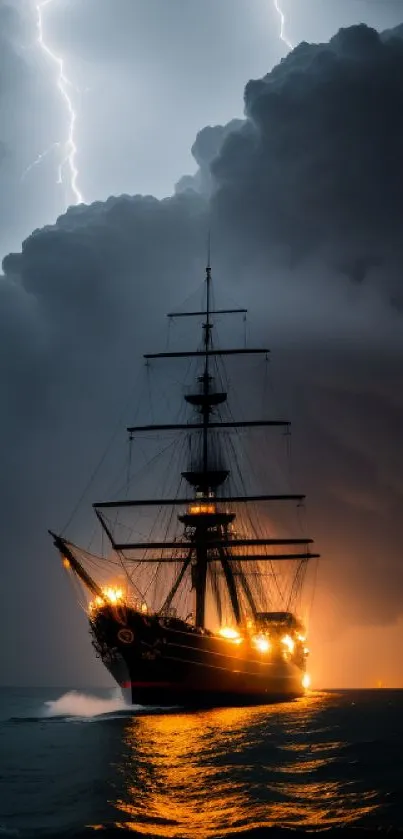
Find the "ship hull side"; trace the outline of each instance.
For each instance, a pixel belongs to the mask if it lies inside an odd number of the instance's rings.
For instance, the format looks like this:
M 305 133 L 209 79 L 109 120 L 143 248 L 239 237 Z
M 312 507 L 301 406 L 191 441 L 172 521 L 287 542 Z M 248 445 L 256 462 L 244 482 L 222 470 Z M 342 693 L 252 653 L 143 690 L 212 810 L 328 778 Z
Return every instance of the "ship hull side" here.
M 105 665 L 122 689 L 126 700 L 132 704 L 163 706 L 177 705 L 191 707 L 261 704 L 293 699 L 305 694 L 302 685 L 303 669 L 290 660 L 259 653 L 245 641 L 239 645 L 206 633 L 202 633 L 179 620 L 161 620 L 155 616 L 147 617 L 131 610 L 127 613 L 124 625 L 121 616 L 116 616 L 110 609 L 92 625 L 94 644 Z

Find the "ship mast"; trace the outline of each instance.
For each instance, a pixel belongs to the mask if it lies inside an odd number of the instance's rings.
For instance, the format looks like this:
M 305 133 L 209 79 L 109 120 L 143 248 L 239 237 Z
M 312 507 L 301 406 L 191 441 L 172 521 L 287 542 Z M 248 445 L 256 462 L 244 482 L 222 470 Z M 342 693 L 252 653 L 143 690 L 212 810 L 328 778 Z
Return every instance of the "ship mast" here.
M 314 540 L 306 538 L 261 538 L 237 536 L 230 529 L 236 513 L 223 511 L 219 502 L 229 503 L 303 501 L 304 495 L 271 495 L 248 496 L 217 494 L 218 488 L 225 483 L 230 473 L 212 448 L 209 435 L 212 430 L 277 426 L 290 427 L 290 422 L 286 420 L 221 421 L 220 417 L 211 419 L 212 410 L 227 400 L 227 392 L 217 392 L 212 386 L 211 359 L 223 356 L 257 354 L 268 355 L 269 350 L 265 348 L 215 349 L 212 340 L 212 316 L 246 313 L 246 309 L 213 309 L 211 305 L 211 263 L 209 238 L 206 272 L 206 306 L 204 311 L 168 313 L 168 317 L 204 317 L 202 347 L 195 351 L 145 354 L 144 359 L 199 358 L 203 363 L 203 373 L 198 378 L 199 392 L 185 394 L 185 400 L 199 412 L 200 420 L 179 424 L 157 424 L 129 427 L 128 431 L 131 437 L 137 433 L 153 431 L 170 431 L 201 432 L 201 443 L 197 457 L 192 457 L 187 470 L 181 475 L 193 489 L 194 498 L 154 499 L 111 501 L 93 504 L 95 511 L 104 530 L 116 552 L 152 550 L 152 554 L 142 558 L 136 556 L 133 561 L 162 563 L 178 561 L 172 554 L 172 550 L 186 551 L 181 570 L 165 600 L 161 612 L 168 610 L 186 572 L 190 568 L 195 597 L 195 623 L 197 627 L 205 627 L 207 572 L 210 563 L 220 564 L 236 624 L 241 623 L 242 617 L 239 596 L 241 587 L 251 612 L 255 613 L 253 596 L 246 578 L 240 568 L 240 562 L 298 560 L 302 564 L 319 554 L 310 554 L 309 545 Z M 184 526 L 184 533 L 181 541 L 120 542 L 115 540 L 103 516 L 103 510 L 122 507 L 150 506 L 187 505 L 187 511 L 177 517 Z M 285 546 L 285 552 L 273 555 L 263 552 L 272 546 Z M 249 553 L 242 548 L 255 548 L 256 552 Z M 295 546 L 303 546 L 298 553 Z M 260 546 L 263 553 L 257 552 Z
M 210 495 L 210 488 L 208 478 L 208 443 L 209 423 L 211 406 L 209 398 L 210 394 L 209 355 L 210 338 L 212 326 L 210 322 L 210 301 L 211 279 L 210 248 L 210 235 L 209 238 L 208 259 L 206 269 L 206 319 L 203 325 L 205 353 L 204 372 L 202 379 L 203 385 L 203 400 L 201 408 L 203 423 L 203 451 L 202 456 L 203 470 L 203 489 L 206 495 Z M 207 547 L 204 529 L 202 523 L 197 523 L 195 531 L 196 562 L 194 568 L 194 581 L 196 605 L 196 625 L 201 627 L 205 626 L 205 609 L 207 574 Z
M 210 411 L 209 398 L 210 387 L 209 364 L 209 358 L 208 351 L 210 343 L 210 335 L 212 326 L 210 322 L 210 301 L 211 281 L 210 236 L 209 239 L 208 260 L 206 268 L 206 323 L 203 325 L 205 342 L 205 358 L 204 381 L 203 430 L 203 470 L 205 474 L 207 473 L 208 461 L 208 431 Z

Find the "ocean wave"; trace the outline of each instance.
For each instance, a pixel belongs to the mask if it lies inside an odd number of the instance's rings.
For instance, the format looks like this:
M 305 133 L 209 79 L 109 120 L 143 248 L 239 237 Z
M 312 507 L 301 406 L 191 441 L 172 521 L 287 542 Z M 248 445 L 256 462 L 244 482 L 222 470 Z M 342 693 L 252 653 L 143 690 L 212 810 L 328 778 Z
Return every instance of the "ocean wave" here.
M 326 839 L 373 839 L 375 832 L 377 837 L 385 836 L 389 839 L 402 839 L 403 832 L 390 827 L 372 829 L 363 827 L 353 827 L 346 825 L 321 829 L 313 831 L 294 827 L 285 823 L 280 825 L 261 825 L 239 830 L 231 830 L 224 833 L 218 832 L 210 839 L 312 839 L 313 833 L 321 836 L 325 833 Z M 166 839 L 166 834 L 155 832 L 151 833 L 135 829 L 133 825 L 122 823 L 99 824 L 76 830 L 63 831 L 52 834 L 52 839 L 90 839 L 96 832 L 101 839 L 122 839 L 126 836 L 130 839 Z M 43 839 L 51 834 L 35 832 L 25 835 L 22 839 Z
M 132 716 L 140 716 L 165 713 L 177 713 L 182 710 L 177 706 L 168 707 L 158 706 L 128 705 L 123 699 L 119 690 L 112 690 L 110 697 L 101 697 L 74 690 L 70 690 L 54 700 L 46 700 L 37 714 L 28 714 L 10 717 L 2 723 L 25 724 L 43 722 L 53 723 L 68 722 L 110 722 Z
M 114 714 L 121 712 L 128 713 L 141 709 L 142 706 L 128 706 L 124 701 L 121 695 L 114 694 L 109 698 L 102 698 L 72 690 L 64 694 L 56 700 L 49 700 L 45 702 L 45 708 L 43 716 L 52 717 L 72 717 L 89 718 Z

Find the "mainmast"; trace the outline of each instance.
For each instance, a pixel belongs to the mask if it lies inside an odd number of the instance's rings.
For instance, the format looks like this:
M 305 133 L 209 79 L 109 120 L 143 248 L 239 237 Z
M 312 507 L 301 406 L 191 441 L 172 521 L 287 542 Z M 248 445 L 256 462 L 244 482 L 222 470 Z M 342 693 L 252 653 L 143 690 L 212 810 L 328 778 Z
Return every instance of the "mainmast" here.
M 208 257 L 206 269 L 206 318 L 203 325 L 205 354 L 203 375 L 201 379 L 203 386 L 203 397 L 200 407 L 203 422 L 202 471 L 202 479 L 200 488 L 204 494 L 210 498 L 212 487 L 209 477 L 208 442 L 210 414 L 212 405 L 210 398 L 210 384 L 211 380 L 209 368 L 209 352 L 211 341 L 210 301 L 211 285 L 210 234 L 209 236 L 208 251 Z M 208 555 L 207 541 L 212 523 L 211 514 L 215 515 L 213 506 L 207 519 L 195 516 L 194 521 L 188 522 L 195 525 L 193 536 L 195 545 L 195 563 L 193 567 L 193 580 L 196 602 L 196 625 L 201 627 L 205 626 L 205 610 L 207 575 Z M 237 601 L 234 608 L 239 611 Z M 223 402 L 227 394 L 222 394 Z M 193 403 L 197 404 L 197 399 L 193 398 Z M 214 482 L 215 489 L 218 482 Z M 226 478 L 228 473 L 224 473 Z
M 168 609 L 186 573 L 190 568 L 195 597 L 195 624 L 202 629 L 205 625 L 207 574 L 209 564 L 219 565 L 223 574 L 235 621 L 238 625 L 242 620 L 239 595 L 242 590 L 250 612 L 255 613 L 254 599 L 246 577 L 240 566 L 242 562 L 297 560 L 303 563 L 319 555 L 310 553 L 309 545 L 313 540 L 306 538 L 261 538 L 236 535 L 230 526 L 235 518 L 235 512 L 227 512 L 229 503 L 301 501 L 304 495 L 275 495 L 243 496 L 226 494 L 217 490 L 228 480 L 230 472 L 222 458 L 220 450 L 210 438 L 211 433 L 219 435 L 220 430 L 269 426 L 289 427 L 290 423 L 286 420 L 265 419 L 249 421 L 223 421 L 220 416 L 210 417 L 215 408 L 226 402 L 228 393 L 215 390 L 211 370 L 211 360 L 223 356 L 258 354 L 268 356 L 269 350 L 265 348 L 215 349 L 212 337 L 212 315 L 246 314 L 246 309 L 213 309 L 211 298 L 212 277 L 209 240 L 206 270 L 206 305 L 204 311 L 168 313 L 168 317 L 203 317 L 203 340 L 199 350 L 146 354 L 144 359 L 197 358 L 203 363 L 202 372 L 197 379 L 199 391 L 186 394 L 184 399 L 198 411 L 200 417 L 183 424 L 158 424 L 128 427 L 129 434 L 153 431 L 182 431 L 199 434 L 198 447 L 193 449 L 187 471 L 182 472 L 182 476 L 193 490 L 193 498 L 153 499 L 112 501 L 94 504 L 95 511 L 115 551 L 152 551 L 152 555 L 132 557 L 135 562 L 173 562 L 172 550 L 186 552 L 182 559 L 183 565 L 160 611 Z M 176 505 L 186 506 L 186 512 L 179 514 L 177 519 L 185 526 L 182 540 L 127 542 L 115 541 L 101 511 L 121 507 Z M 284 547 L 285 553 L 266 553 L 271 546 Z M 252 553 L 244 549 L 255 548 Z M 224 510 L 219 502 L 226 504 Z
M 208 260 L 206 270 L 206 321 L 203 326 L 205 335 L 205 364 L 203 382 L 204 380 L 203 431 L 203 470 L 206 475 L 208 464 L 208 431 L 210 410 L 209 399 L 210 386 L 209 365 L 209 357 L 208 353 L 210 342 L 211 325 L 210 320 L 210 304 L 211 282 L 210 238 L 209 236 Z

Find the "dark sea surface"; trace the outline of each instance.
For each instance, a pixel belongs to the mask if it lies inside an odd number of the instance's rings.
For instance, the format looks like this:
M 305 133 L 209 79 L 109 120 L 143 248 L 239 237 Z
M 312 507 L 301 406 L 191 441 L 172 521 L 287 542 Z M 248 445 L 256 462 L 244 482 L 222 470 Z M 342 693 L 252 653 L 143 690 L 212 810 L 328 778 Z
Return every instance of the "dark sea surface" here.
M 295 702 L 255 708 L 213 710 L 188 713 L 173 710 L 126 708 L 115 691 L 99 691 L 88 694 L 51 689 L 9 689 L 0 689 L 0 837 L 81 836 L 89 826 L 117 826 L 131 836 L 185 837 L 193 839 L 260 833 L 255 829 L 268 826 L 313 829 L 347 826 L 403 830 L 403 691 L 318 692 Z

